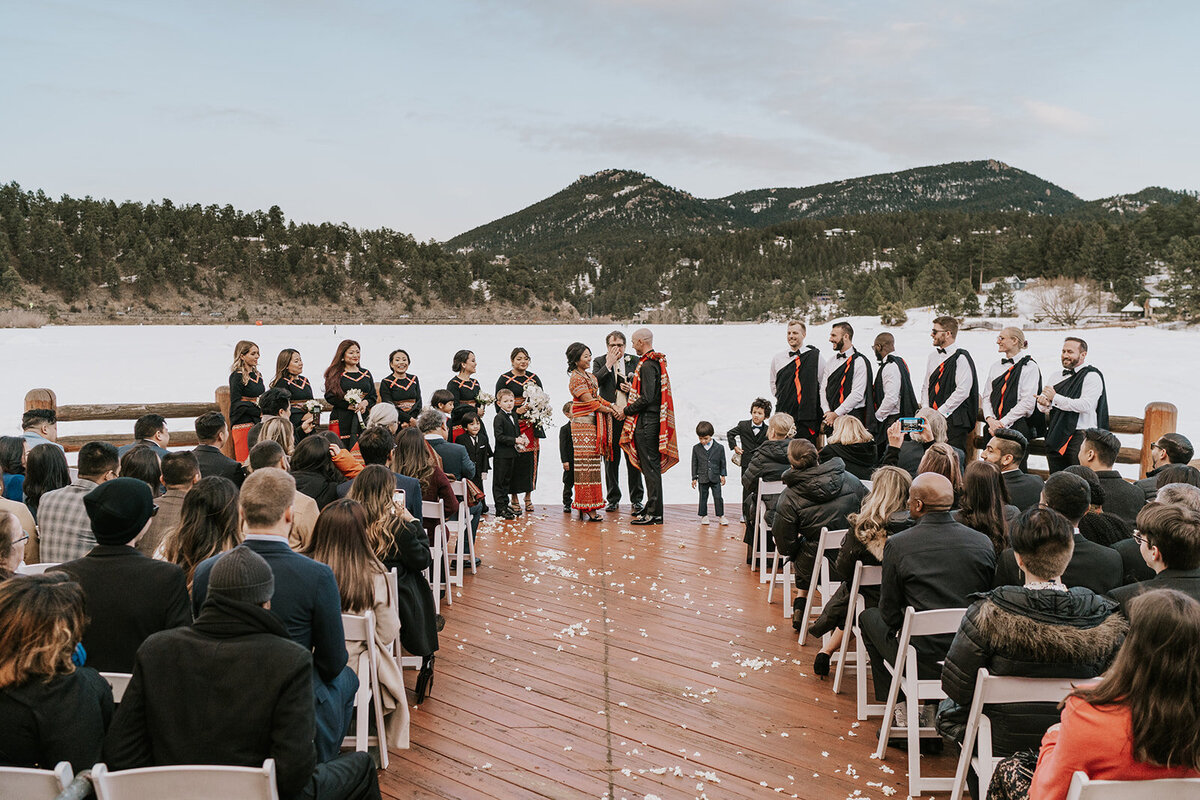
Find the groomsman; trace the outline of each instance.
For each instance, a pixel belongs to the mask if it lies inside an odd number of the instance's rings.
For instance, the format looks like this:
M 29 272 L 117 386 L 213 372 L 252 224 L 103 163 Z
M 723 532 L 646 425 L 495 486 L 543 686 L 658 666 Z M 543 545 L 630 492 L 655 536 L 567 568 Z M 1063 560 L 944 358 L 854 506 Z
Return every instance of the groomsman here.
M 1087 342 L 1077 337 L 1066 337 L 1061 352 L 1062 371 L 1037 397 L 1037 408 L 1047 415 L 1047 429 L 1045 440 L 1049 470 L 1052 474 L 1079 463 L 1079 451 L 1088 428 L 1108 429 L 1109 419 L 1106 389 L 1102 373 L 1093 366 L 1085 364 L 1088 353 Z
M 1036 399 L 1042 388 L 1042 377 L 1037 363 L 1030 354 L 1021 355 L 1021 351 L 1027 348 L 1028 344 L 1022 331 L 1015 327 L 1005 327 L 995 340 L 1002 358 L 992 364 L 988 373 L 988 382 L 981 394 L 981 404 L 985 421 L 984 444 L 1001 429 L 1018 430 L 1027 440 L 1038 436 L 1044 426 L 1044 417 L 1037 407 Z M 1028 457 L 1027 451 L 1019 465 L 1022 470 L 1027 469 Z
M 804 344 L 807 326 L 802 321 L 794 320 L 788 323 L 786 336 L 789 350 L 778 353 L 772 360 L 770 368 L 770 382 L 772 395 L 776 398 L 776 411 L 791 415 L 796 424 L 796 437 L 807 439 L 815 443 L 822 424 L 823 413 L 820 396 L 820 379 L 823 372 L 823 361 L 816 347 Z
M 606 357 L 593 359 L 593 372 L 598 381 L 600 397 L 623 411 L 628 401 L 629 383 L 639 361 L 636 356 L 626 354 L 626 337 L 621 331 L 612 331 L 606 338 Z M 598 415 L 598 424 L 611 425 L 612 459 L 604 458 L 604 468 L 607 506 L 605 511 L 616 512 L 622 496 L 620 486 L 620 464 L 622 452 L 618 444 L 621 435 L 622 423 L 614 421 L 611 415 Z M 643 486 L 641 474 L 626 457 L 627 482 L 633 515 L 638 515 L 643 511 Z
M 853 328 L 847 321 L 833 324 L 829 340 L 835 353 L 834 357 L 826 362 L 821 376 L 823 421 L 827 429 L 831 428 L 839 416 L 852 415 L 869 427 L 874 417 L 873 377 L 868 358 L 852 346 Z
M 928 359 L 922 397 L 930 408 L 937 410 L 947 419 L 948 443 L 966 453 L 968 438 L 975 429 L 979 408 L 979 391 L 975 365 L 969 353 L 955 345 L 959 324 L 954 317 L 942 316 L 934 319 L 931 334 L 934 351 Z
M 872 348 L 878 363 L 872 389 L 876 404 L 873 427 L 881 459 L 888 445 L 887 430 L 899 417 L 913 417 L 919 407 L 911 380 L 910 372 L 906 362 L 895 353 L 895 342 L 893 334 L 884 332 L 877 335 Z

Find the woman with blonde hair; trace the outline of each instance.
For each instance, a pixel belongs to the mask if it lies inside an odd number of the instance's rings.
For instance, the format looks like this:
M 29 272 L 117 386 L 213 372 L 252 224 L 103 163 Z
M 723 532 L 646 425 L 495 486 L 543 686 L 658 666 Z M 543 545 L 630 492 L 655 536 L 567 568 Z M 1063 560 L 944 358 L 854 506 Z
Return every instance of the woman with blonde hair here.
M 869 480 L 877 461 L 877 448 L 873 438 L 859 419 L 851 415 L 844 415 L 837 418 L 833 425 L 833 430 L 819 454 L 820 463 L 824 463 L 834 458 L 841 458 L 845 464 L 846 470 L 861 480 Z
M 0 584 L 0 678 L 0 753 L 6 766 L 51 770 L 59 761 L 68 761 L 76 772 L 87 769 L 101 759 L 101 746 L 115 706 L 108 682 L 96 670 L 82 666 L 86 657 L 79 642 L 87 624 L 82 587 L 63 572 L 52 572 L 41 575 L 17 576 Z
M 228 383 L 231 403 L 229 412 L 231 435 L 234 445 L 236 461 L 244 462 L 248 456 L 247 436 L 251 427 L 261 420 L 261 412 L 256 401 L 267 389 L 258 368 L 260 349 L 253 341 L 241 340 L 235 346 L 235 352 Z
M 285 454 L 291 457 L 295 449 L 295 429 L 291 422 L 280 417 L 272 417 L 263 422 L 259 430 L 257 441 L 275 441 L 284 449 Z
M 920 430 L 907 433 L 901 431 L 899 420 L 887 429 L 888 446 L 881 463 L 898 466 L 908 471 L 914 479 L 919 472 L 919 465 L 926 451 L 935 444 L 947 442 L 947 422 L 945 417 L 935 409 L 924 407 L 916 412 L 915 416 L 923 422 Z M 962 451 L 951 446 L 954 452 L 958 455 L 960 470 L 965 467 L 965 456 Z
M 963 472 L 957 450 L 947 442 L 935 442 L 927 449 L 920 462 L 917 471 L 918 475 L 927 472 L 935 472 L 944 476 L 950 481 L 954 489 L 955 497 L 955 507 L 957 508 L 963 492 Z
M 844 538 L 831 573 L 842 584 L 825 606 L 820 616 L 809 628 L 810 635 L 819 636 L 833 632 L 828 642 L 824 643 L 814 660 L 814 673 L 823 677 L 829 674 L 830 657 L 840 646 L 844 632 L 841 628 L 848 608 L 849 586 L 857 563 L 861 562 L 866 566 L 877 566 L 881 563 L 884 546 L 889 535 L 897 531 L 888 526 L 894 514 L 906 510 L 910 486 L 913 479 L 906 471 L 894 466 L 881 466 L 873 473 L 871 489 L 862 502 L 861 511 L 846 516 L 850 526 L 849 534 Z M 867 608 L 877 606 L 879 598 L 879 587 L 862 587 L 860 593 Z
M 1018 429 L 1028 440 L 1034 438 L 1030 422 L 1031 416 L 1037 413 L 1036 399 L 1042 388 L 1042 376 L 1036 361 L 1028 354 L 1020 355 L 1029 345 L 1019 327 L 1005 327 L 997 336 L 996 342 L 1001 358 L 992 364 L 988 372 L 986 383 L 981 380 L 980 399 L 985 422 L 985 441 L 1002 428 Z M 1025 470 L 1025 459 L 1020 467 Z

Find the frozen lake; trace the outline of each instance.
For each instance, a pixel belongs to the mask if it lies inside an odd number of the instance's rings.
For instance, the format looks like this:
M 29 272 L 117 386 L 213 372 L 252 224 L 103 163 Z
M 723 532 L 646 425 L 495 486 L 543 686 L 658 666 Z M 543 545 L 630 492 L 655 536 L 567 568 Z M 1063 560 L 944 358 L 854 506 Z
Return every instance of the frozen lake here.
M 305 374 L 317 385 L 341 338 L 354 338 L 362 344 L 363 362 L 378 380 L 387 375 L 387 353 L 400 346 L 412 355 L 411 372 L 420 377 L 425 399 L 450 379 L 452 354 L 463 347 L 477 353 L 479 380 L 490 393 L 498 376 L 510 368 L 508 354 L 513 347 L 525 346 L 556 407 L 569 400 L 564 350 L 574 341 L 583 341 L 602 357 L 608 325 L 510 325 L 464 326 L 143 326 L 57 327 L 0 330 L 0 344 L 23 376 L 0 385 L 0 431 L 17 434 L 24 395 L 30 387 L 54 388 L 61 404 L 125 402 L 211 401 L 215 387 L 226 382 L 235 341 L 253 339 L 263 351 L 261 365 L 270 378 L 276 354 L 284 347 L 298 348 L 305 361 Z M 783 324 L 654 326 L 656 349 L 666 353 L 677 405 L 681 463 L 664 476 L 665 501 L 678 505 L 696 501 L 690 485 L 689 459 L 697 421 L 709 420 L 720 434 L 748 415 L 750 401 L 768 393 L 768 365 L 773 354 L 786 348 Z M 1105 372 L 1111 413 L 1140 416 L 1148 400 L 1173 401 L 1180 409 L 1179 431 L 1195 441 L 1200 432 L 1200 414 L 1183 399 L 1200 393 L 1200 372 L 1184 368 L 1200 343 L 1200 331 L 1173 331 L 1150 328 L 1109 328 L 1082 331 L 1091 351 L 1089 361 Z M 898 353 L 908 361 L 916 383 L 921 378 L 930 347 L 930 314 L 914 313 L 904 327 L 887 329 L 896 334 Z M 550 431 L 541 463 L 536 502 L 554 505 L 560 501 L 561 477 L 555 429 Z M 1063 332 L 1029 332 L 1030 351 L 1047 374 L 1058 368 Z M 957 343 L 971 352 L 982 373 L 996 358 L 995 331 L 963 331 Z M 885 329 L 875 318 L 852 318 L 857 346 L 868 353 L 875 335 Z M 60 433 L 123 432 L 106 423 L 62 424 Z M 829 324 L 810 326 L 808 341 L 828 353 Z M 736 467 L 730 464 L 726 501 L 740 498 Z M 191 420 L 172 422 L 172 429 L 191 428 Z

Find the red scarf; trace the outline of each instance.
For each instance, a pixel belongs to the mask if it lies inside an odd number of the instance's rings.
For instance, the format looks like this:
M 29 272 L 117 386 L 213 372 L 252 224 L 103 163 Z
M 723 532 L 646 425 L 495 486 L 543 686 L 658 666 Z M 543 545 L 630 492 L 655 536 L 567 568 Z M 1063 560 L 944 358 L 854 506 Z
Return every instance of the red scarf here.
M 659 415 L 659 434 L 658 449 L 660 453 L 661 472 L 664 473 L 679 462 L 679 456 L 673 396 L 667 370 L 665 355 L 654 351 L 649 351 L 640 357 L 639 366 L 647 359 L 654 359 L 659 363 L 661 396 Z M 626 418 L 620 439 L 620 446 L 627 455 L 631 464 L 640 470 L 639 462 L 633 440 L 633 432 L 638 414 Z M 634 395 L 640 395 L 640 369 L 634 373 L 630 389 Z

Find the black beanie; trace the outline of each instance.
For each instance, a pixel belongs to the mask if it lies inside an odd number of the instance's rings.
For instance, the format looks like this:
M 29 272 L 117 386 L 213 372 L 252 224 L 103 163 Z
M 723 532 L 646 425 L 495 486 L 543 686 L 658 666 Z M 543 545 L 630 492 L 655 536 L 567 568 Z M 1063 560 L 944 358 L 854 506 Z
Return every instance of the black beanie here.
M 152 492 L 146 482 L 132 478 L 120 477 L 102 483 L 83 497 L 84 503 L 97 542 L 102 545 L 124 545 L 130 542 L 144 527 L 155 511 Z
M 274 592 L 274 579 L 272 571 L 264 558 L 248 547 L 240 545 L 221 556 L 212 567 L 209 578 L 208 591 L 231 599 L 260 605 L 270 600 Z

